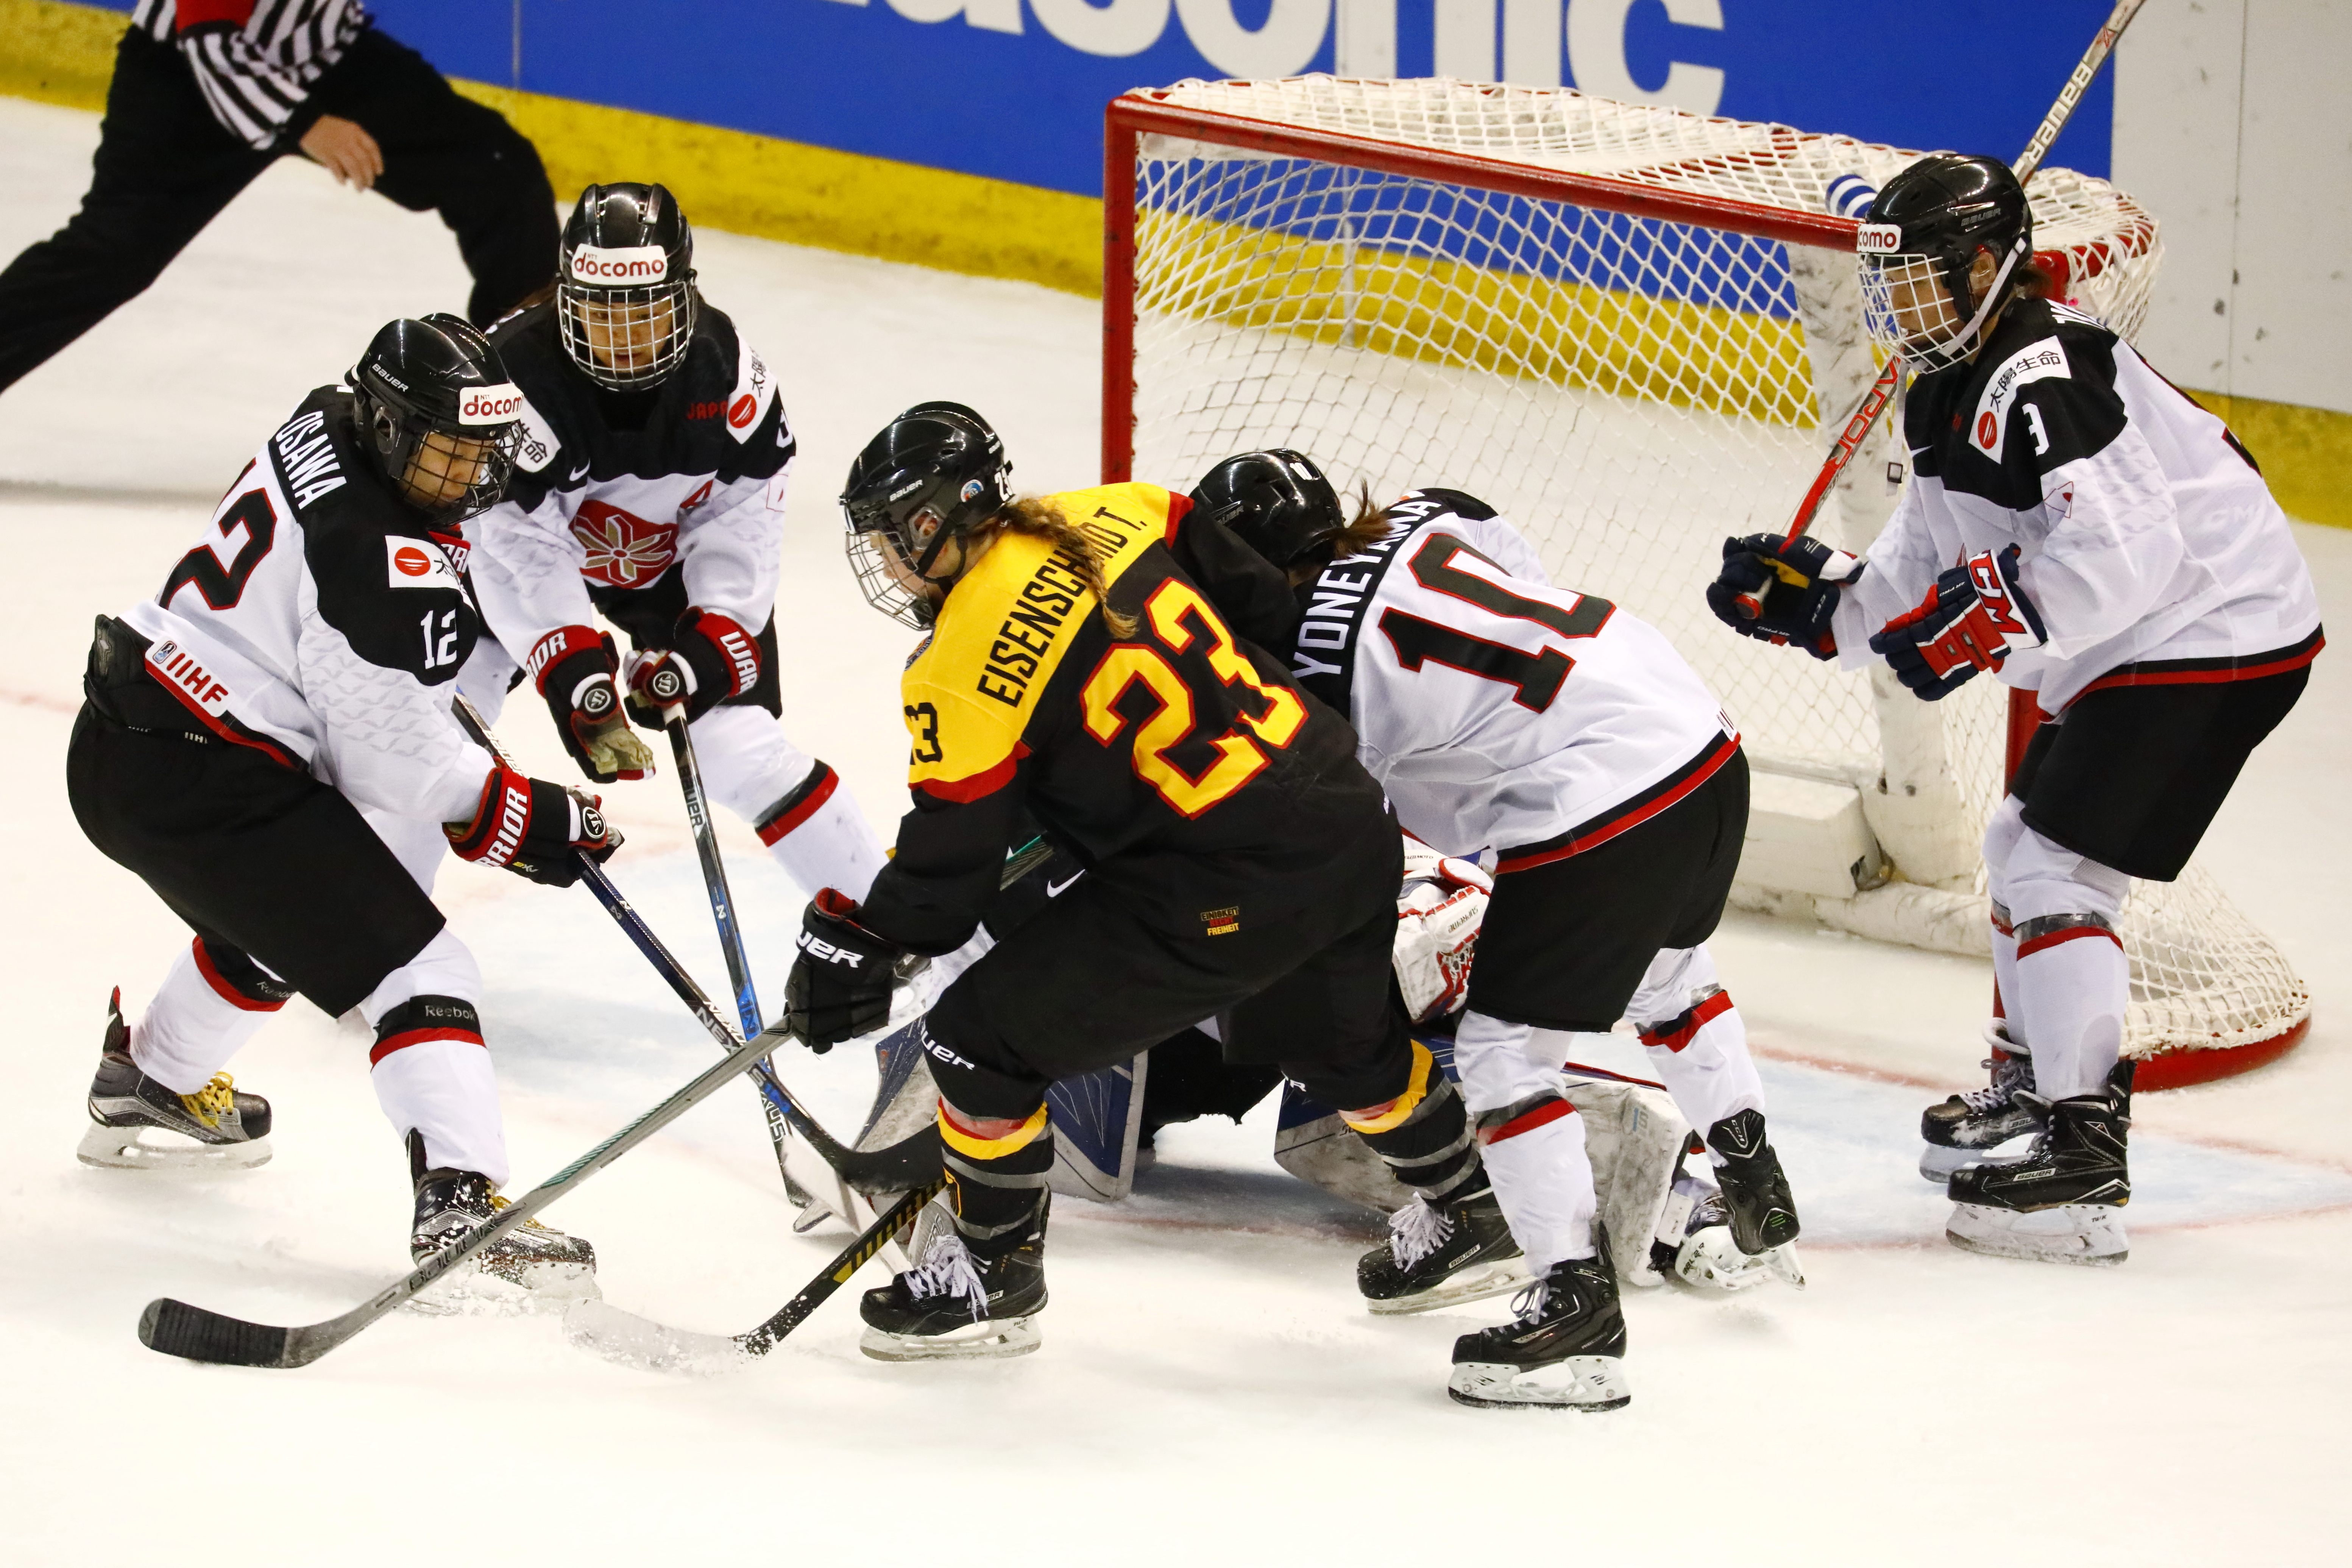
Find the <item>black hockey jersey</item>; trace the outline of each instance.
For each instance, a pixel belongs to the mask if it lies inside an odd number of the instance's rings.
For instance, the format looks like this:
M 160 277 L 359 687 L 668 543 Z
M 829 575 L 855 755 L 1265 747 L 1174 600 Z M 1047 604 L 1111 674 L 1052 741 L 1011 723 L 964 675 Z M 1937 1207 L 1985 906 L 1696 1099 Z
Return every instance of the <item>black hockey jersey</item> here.
M 2062 304 L 2030 299 L 2010 306 L 1976 359 L 1922 377 L 1909 392 L 1903 420 L 1914 473 L 1902 500 L 1867 554 L 1868 571 L 1843 595 L 1834 626 L 1842 663 L 1851 668 L 1872 661 L 1867 637 L 1921 602 L 1939 574 L 1976 552 L 2020 545 L 2021 579 L 2048 633 L 2045 646 L 2011 653 L 1999 673 L 2004 683 L 2038 690 L 2040 707 L 2052 713 L 2120 669 L 2131 679 L 2243 678 L 2306 663 L 2321 646 L 2316 594 L 2286 521 L 2248 454 L 2221 422 L 2169 384 L 2104 324 Z
M 460 532 L 433 531 L 385 485 L 358 444 L 352 394 L 341 386 L 316 389 L 231 485 L 197 542 L 173 564 L 157 597 L 133 605 L 120 618 L 148 640 L 146 671 L 178 707 L 153 694 L 124 720 L 148 728 L 158 712 L 311 773 L 364 807 L 440 823 L 472 816 L 492 759 L 463 733 L 450 710 L 448 686 L 472 650 L 480 625 L 464 578 L 467 546 Z
M 1135 637 L 1116 642 L 1067 559 L 1036 536 L 1003 534 L 948 596 L 929 638 L 910 661 L 901 683 L 915 807 L 902 822 L 895 857 L 877 879 L 860 920 L 913 951 L 941 953 L 966 940 L 992 895 L 1014 825 L 1024 808 L 1144 919 L 1171 931 L 1210 937 L 1269 923 L 1327 894 L 1338 863 L 1361 860 L 1365 837 L 1393 853 L 1378 788 L 1353 761 L 1354 738 L 1343 719 L 1297 688 L 1277 657 L 1237 636 L 1218 606 L 1230 604 L 1258 637 L 1279 638 L 1295 615 L 1281 574 L 1226 536 L 1191 540 L 1190 502 L 1150 485 L 1120 484 L 1047 498 L 1098 544 L 1114 605 L 1138 616 Z
M 552 301 L 510 315 L 489 331 L 511 379 L 525 394 L 524 433 L 507 498 L 470 525 L 477 550 L 474 581 L 491 630 L 519 661 L 562 627 L 593 624 L 589 589 L 647 587 L 674 568 L 683 574 L 686 600 L 757 629 L 769 620 L 775 594 L 786 490 L 796 446 L 768 368 L 723 312 L 703 302 L 688 352 L 675 373 L 651 391 L 625 394 L 601 388 L 574 367 L 561 342 Z

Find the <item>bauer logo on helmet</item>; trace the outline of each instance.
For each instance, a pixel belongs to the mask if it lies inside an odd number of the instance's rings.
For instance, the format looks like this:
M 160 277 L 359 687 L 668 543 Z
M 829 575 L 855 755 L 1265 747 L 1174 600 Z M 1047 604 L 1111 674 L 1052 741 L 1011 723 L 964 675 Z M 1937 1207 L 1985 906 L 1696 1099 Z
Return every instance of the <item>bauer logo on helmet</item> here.
M 645 285 L 664 282 L 667 278 L 669 264 L 667 253 L 658 246 L 609 247 L 583 245 L 573 249 L 569 258 L 569 268 L 574 281 L 608 286 Z

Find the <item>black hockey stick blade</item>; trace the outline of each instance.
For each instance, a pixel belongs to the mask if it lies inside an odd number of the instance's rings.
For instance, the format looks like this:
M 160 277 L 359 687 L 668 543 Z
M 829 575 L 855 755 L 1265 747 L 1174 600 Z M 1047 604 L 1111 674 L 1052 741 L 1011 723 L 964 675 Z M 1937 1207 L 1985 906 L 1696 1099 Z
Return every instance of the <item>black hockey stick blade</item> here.
M 138 1331 L 142 1344 L 161 1353 L 214 1364 L 268 1367 L 285 1367 L 299 1363 L 288 1360 L 293 1331 L 283 1327 L 252 1323 L 167 1298 L 152 1301 L 142 1312 Z
M 717 1375 L 748 1367 L 803 1322 L 900 1231 L 912 1225 L 923 1205 L 945 1187 L 944 1177 L 936 1173 L 894 1204 L 777 1312 L 748 1332 L 730 1337 L 673 1328 L 595 1300 L 581 1301 L 567 1311 L 564 1321 L 567 1338 L 574 1345 L 618 1364 L 690 1377 Z

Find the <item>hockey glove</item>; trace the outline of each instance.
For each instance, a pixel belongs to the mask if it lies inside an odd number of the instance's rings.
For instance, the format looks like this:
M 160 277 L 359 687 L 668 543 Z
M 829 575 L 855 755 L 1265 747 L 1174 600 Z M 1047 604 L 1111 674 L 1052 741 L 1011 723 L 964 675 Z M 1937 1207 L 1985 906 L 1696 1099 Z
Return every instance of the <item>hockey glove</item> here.
M 1831 624 L 1844 584 L 1856 581 L 1866 564 L 1858 558 L 1806 536 L 1790 542 L 1780 534 L 1759 533 L 1725 540 L 1719 577 L 1706 589 L 1706 603 L 1716 616 L 1738 633 L 1780 646 L 1797 645 L 1822 660 L 1834 658 L 1838 651 Z M 1739 599 L 1762 591 L 1762 613 L 1750 617 Z
M 611 635 L 574 625 L 546 635 L 533 648 L 526 663 L 551 710 L 565 747 L 588 778 L 602 784 L 648 777 L 655 770 L 653 753 L 629 727 L 622 712 L 617 686 L 618 656 Z
M 2047 640 L 2042 618 L 2020 583 L 2020 546 L 2011 545 L 1997 553 L 1982 550 L 1941 574 L 1919 606 L 1889 623 L 1869 643 L 1902 682 L 1924 700 L 1939 700 L 1983 669 L 1999 670 L 2011 652 L 2040 647 Z
M 892 994 L 903 978 L 911 954 L 856 923 L 859 905 L 830 887 L 820 891 L 804 912 L 803 931 L 797 939 L 799 953 L 790 973 L 786 988 L 785 1025 L 816 1054 L 824 1054 L 839 1042 L 875 1030 L 887 1022 Z
M 690 721 L 721 701 L 751 690 L 761 678 L 761 650 L 756 635 L 724 615 L 690 606 L 677 620 L 670 648 L 651 652 L 635 661 L 629 676 L 628 716 L 645 728 L 662 729 L 667 708 L 682 703 Z
M 550 782 L 529 778 L 502 765 L 494 765 L 487 777 L 476 815 L 469 822 L 445 824 L 444 830 L 460 858 L 504 868 L 547 886 L 568 887 L 578 879 L 580 855 L 602 864 L 623 844 L 623 836 L 602 816 L 599 798 Z

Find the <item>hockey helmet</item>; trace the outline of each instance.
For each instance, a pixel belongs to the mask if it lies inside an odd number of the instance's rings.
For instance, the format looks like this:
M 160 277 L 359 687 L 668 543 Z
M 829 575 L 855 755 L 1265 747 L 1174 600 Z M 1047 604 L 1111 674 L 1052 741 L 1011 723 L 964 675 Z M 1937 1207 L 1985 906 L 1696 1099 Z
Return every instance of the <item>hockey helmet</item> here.
M 925 587 L 942 548 L 1011 501 L 1010 464 L 999 437 L 982 416 L 964 405 L 929 401 L 907 409 L 872 439 L 854 461 L 840 498 L 848 526 L 847 552 L 862 593 L 873 606 L 917 629 L 929 627 L 937 612 L 937 595 Z
M 562 342 L 570 358 L 592 381 L 615 391 L 643 391 L 657 385 L 671 374 L 688 352 L 698 310 L 689 226 L 670 193 L 663 185 L 623 183 L 590 185 L 583 191 L 562 231 L 556 299 Z
M 1199 483 L 1191 499 L 1206 516 L 1224 525 L 1255 551 L 1276 566 L 1286 566 L 1345 530 L 1347 520 L 1334 487 L 1312 460 L 1296 450 L 1278 448 L 1244 453 L 1223 461 Z
M 2025 190 L 2007 165 L 1994 158 L 1940 153 L 1921 159 L 1887 182 L 1872 204 L 1858 230 L 1857 246 L 1866 326 L 1876 343 L 1929 371 L 1958 363 L 1978 346 L 1982 327 L 2030 276 L 2033 224 Z M 1998 268 L 1980 300 L 1973 297 L 1969 277 L 1979 253 L 1994 257 Z
M 493 506 L 504 494 L 520 437 L 523 395 L 509 380 L 497 351 L 470 323 L 452 314 L 436 313 L 420 320 L 396 320 L 381 329 L 347 378 L 353 391 L 363 444 L 386 480 L 407 504 L 438 522 L 458 522 Z

